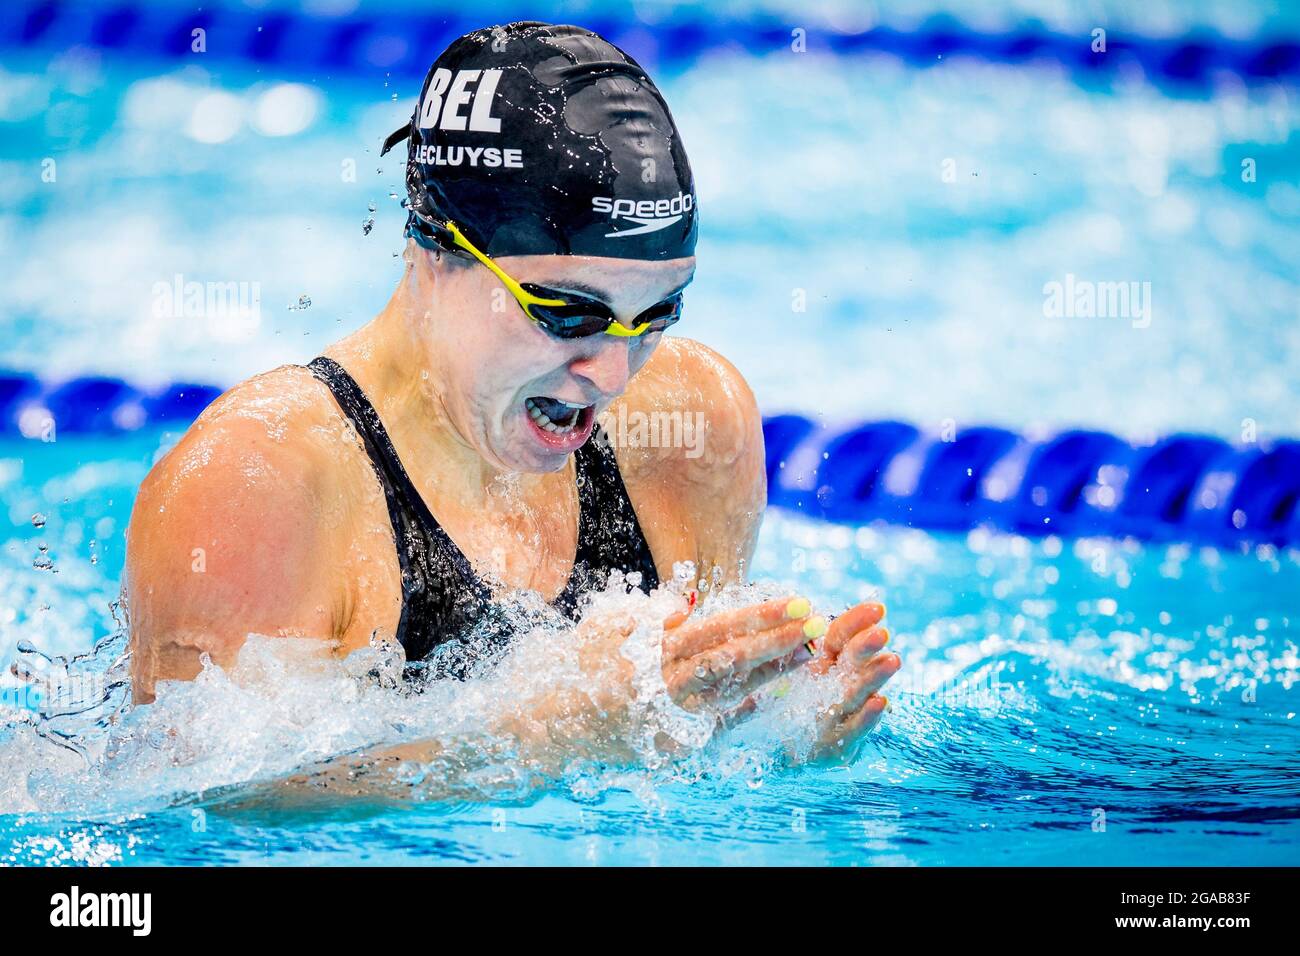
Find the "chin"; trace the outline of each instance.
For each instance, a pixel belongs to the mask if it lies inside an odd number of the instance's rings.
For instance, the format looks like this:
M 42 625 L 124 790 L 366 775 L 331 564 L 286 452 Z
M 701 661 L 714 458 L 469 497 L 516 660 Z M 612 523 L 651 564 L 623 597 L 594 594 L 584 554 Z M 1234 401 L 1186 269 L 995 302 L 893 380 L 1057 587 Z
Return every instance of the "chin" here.
M 490 455 L 485 456 L 497 467 L 507 472 L 541 474 L 563 471 L 570 453 L 541 447 L 534 436 L 530 435 L 524 427 L 515 427 L 505 431 L 498 441 L 489 445 Z

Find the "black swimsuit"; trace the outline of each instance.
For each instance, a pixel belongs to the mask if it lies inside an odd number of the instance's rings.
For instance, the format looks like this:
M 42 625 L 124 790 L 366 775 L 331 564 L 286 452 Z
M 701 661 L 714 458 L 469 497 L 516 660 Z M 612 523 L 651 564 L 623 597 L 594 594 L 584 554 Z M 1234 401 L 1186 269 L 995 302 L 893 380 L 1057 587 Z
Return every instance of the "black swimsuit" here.
M 493 602 L 491 589 L 477 576 L 466 557 L 436 520 L 410 480 L 374 407 L 346 370 L 332 359 L 317 357 L 307 368 L 330 389 L 342 411 L 358 432 L 384 490 L 395 539 L 401 574 L 403 599 L 397 639 L 406 651 L 408 677 L 414 679 L 450 676 L 462 679 L 476 662 L 497 656 L 528 612 L 521 607 L 509 607 Z M 574 453 L 580 506 L 577 553 L 567 586 L 550 606 L 572 621 L 577 617 L 583 593 L 605 585 L 611 570 L 623 571 L 647 593 L 660 583 L 652 556 L 621 477 L 612 448 L 596 425 L 591 438 Z

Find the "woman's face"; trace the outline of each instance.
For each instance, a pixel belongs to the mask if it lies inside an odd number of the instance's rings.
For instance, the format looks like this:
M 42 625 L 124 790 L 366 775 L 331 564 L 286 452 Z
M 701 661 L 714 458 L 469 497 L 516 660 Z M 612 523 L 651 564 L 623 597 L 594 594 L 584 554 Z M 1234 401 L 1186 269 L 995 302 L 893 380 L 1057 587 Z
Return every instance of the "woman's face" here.
M 557 339 L 528 318 L 503 284 L 486 267 L 443 256 L 439 262 L 422 250 L 420 268 L 432 271 L 439 320 L 432 324 L 429 360 L 440 369 L 441 401 L 458 433 L 496 468 L 509 471 L 546 472 L 562 469 L 568 456 L 588 439 L 595 420 L 626 388 L 628 381 L 651 356 L 662 334 L 622 337 L 603 334 L 568 340 Z M 638 315 L 678 293 L 693 277 L 695 257 L 661 261 L 545 255 L 504 257 L 496 262 L 514 280 L 599 299 L 626 325 L 631 326 Z

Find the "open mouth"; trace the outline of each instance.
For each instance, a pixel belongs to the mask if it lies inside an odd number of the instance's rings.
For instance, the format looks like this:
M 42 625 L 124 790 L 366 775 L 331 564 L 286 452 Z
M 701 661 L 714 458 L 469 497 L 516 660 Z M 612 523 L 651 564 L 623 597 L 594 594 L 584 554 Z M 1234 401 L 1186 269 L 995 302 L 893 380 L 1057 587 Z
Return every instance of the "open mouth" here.
M 580 436 L 584 438 L 593 419 L 593 406 L 540 396 L 525 398 L 525 408 L 535 427 L 546 435 L 560 441 Z

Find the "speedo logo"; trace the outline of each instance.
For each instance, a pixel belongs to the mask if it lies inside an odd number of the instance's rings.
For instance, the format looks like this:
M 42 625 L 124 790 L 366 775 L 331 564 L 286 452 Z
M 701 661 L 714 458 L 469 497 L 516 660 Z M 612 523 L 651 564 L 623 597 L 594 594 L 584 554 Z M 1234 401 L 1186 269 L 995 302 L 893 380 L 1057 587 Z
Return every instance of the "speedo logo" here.
M 608 214 L 613 223 L 625 219 L 638 224 L 635 228 L 617 230 L 605 234 L 607 238 L 627 237 L 661 230 L 679 221 L 693 209 L 693 195 L 680 192 L 672 199 L 648 200 L 613 199 L 608 197 L 592 197 L 592 208 L 594 212 Z

